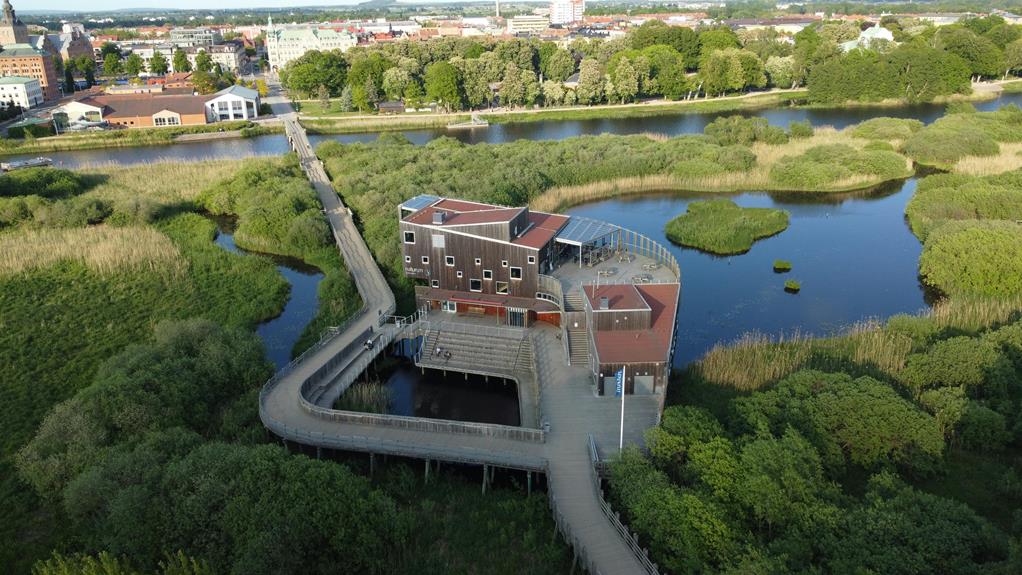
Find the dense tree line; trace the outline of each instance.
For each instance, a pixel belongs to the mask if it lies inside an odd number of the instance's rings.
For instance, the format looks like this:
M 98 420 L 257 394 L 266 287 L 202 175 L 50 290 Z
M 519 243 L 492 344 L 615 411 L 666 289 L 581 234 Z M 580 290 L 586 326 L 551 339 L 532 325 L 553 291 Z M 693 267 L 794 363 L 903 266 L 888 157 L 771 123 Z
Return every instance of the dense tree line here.
M 918 102 L 969 91 L 969 78 L 993 78 L 1022 70 L 1022 29 L 995 17 L 968 19 L 951 27 L 905 26 L 897 19 L 884 20 L 901 44 L 877 43 L 844 54 L 837 44 L 858 38 L 861 28 L 852 22 L 817 22 L 789 39 L 772 30 L 743 30 L 737 33 L 726 27 L 705 27 L 695 30 L 651 20 L 632 30 L 624 39 L 576 39 L 566 49 L 537 39 L 479 40 L 468 38 L 445 38 L 354 48 L 346 53 L 311 51 L 281 70 L 282 83 L 297 97 L 327 99 L 340 97 L 340 111 L 371 111 L 380 101 L 403 99 L 413 106 L 431 102 L 446 110 L 479 109 L 497 103 L 509 107 L 617 103 L 661 97 L 675 100 L 703 95 L 716 96 L 772 87 L 791 88 L 808 85 L 811 100 L 828 103 L 855 100 L 903 99 Z M 577 81 L 564 82 L 577 73 Z
M 723 394 L 701 379 L 698 368 L 689 369 L 681 383 L 687 404 L 667 407 L 660 426 L 647 432 L 648 456 L 627 450 L 611 468 L 610 485 L 616 501 L 660 563 L 673 573 L 797 572 L 925 574 L 1012 573 L 1019 569 L 1017 538 L 1021 525 L 1018 460 L 997 455 L 1022 441 L 1022 386 L 1022 321 L 971 333 L 947 333 L 935 320 L 900 315 L 879 329 L 910 342 L 911 351 L 901 369 L 883 370 L 849 355 L 844 372 L 799 371 L 747 394 Z M 990 477 L 992 506 L 1008 506 L 1008 519 L 988 506 L 979 511 L 998 517 L 996 523 L 966 503 L 972 495 L 948 460 L 979 456 L 1001 476 Z M 927 492 L 934 485 L 946 485 L 956 493 L 950 498 Z

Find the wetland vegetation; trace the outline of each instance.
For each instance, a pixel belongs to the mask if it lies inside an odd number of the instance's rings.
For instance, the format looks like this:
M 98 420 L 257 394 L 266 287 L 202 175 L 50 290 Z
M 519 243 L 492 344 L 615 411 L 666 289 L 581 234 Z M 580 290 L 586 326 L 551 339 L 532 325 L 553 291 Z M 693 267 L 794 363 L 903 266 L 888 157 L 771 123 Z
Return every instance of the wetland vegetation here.
M 689 203 L 687 212 L 669 221 L 666 228 L 667 237 L 675 243 L 719 255 L 736 255 L 748 251 L 757 240 L 780 233 L 787 228 L 789 215 L 782 210 L 767 208 L 741 208 L 732 201 L 724 199 Z

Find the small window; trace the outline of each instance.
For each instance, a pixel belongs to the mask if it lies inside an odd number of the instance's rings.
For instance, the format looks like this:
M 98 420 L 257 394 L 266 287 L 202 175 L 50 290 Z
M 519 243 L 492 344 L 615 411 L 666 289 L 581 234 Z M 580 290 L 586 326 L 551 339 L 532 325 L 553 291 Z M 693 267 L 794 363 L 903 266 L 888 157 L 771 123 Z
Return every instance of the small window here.
M 475 258 L 475 265 L 481 265 L 481 258 Z
M 504 295 L 508 294 L 508 289 L 509 285 L 508 282 L 504 282 L 498 281 L 496 284 L 496 293 Z
M 406 255 L 405 257 L 404 255 L 404 262 L 407 263 L 411 264 L 411 256 Z
M 486 280 L 492 280 L 493 276 L 493 274 L 492 270 L 483 270 L 483 279 Z
M 470 279 L 470 291 L 477 292 L 482 292 L 482 283 L 480 279 Z
M 502 267 L 507 268 L 508 266 L 508 262 L 507 260 L 503 260 L 502 263 Z
M 422 264 L 427 265 L 429 264 L 429 256 L 422 256 L 421 260 Z
M 463 273 L 462 271 L 458 271 L 456 275 L 457 275 L 457 278 L 463 278 Z
M 445 265 L 451 267 L 455 266 L 455 257 L 453 256 L 445 256 Z
M 404 231 L 404 244 L 415 244 L 415 232 L 411 231 Z
M 522 279 L 522 268 L 518 267 L 510 267 L 510 277 L 514 280 L 518 280 Z
M 528 263 L 531 264 L 535 264 L 536 262 L 536 256 L 534 256 L 530 255 L 529 257 L 528 255 Z
M 439 288 L 439 280 L 433 279 L 435 280 L 431 280 L 431 287 L 434 288 Z

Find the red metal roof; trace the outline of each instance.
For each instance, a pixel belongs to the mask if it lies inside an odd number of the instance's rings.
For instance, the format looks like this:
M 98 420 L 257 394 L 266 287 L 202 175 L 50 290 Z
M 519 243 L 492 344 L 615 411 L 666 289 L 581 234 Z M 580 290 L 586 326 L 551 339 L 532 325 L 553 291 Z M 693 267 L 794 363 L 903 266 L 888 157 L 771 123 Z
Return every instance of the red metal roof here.
M 507 223 L 519 215 L 526 208 L 505 208 L 501 209 L 491 209 L 458 213 L 446 218 L 442 225 L 449 226 L 500 223 Z
M 600 363 L 650 363 L 665 362 L 669 356 L 677 308 L 679 284 L 655 284 L 651 285 L 636 285 L 635 289 L 651 309 L 651 330 L 594 331 L 594 336 Z
M 553 238 L 569 219 L 569 216 L 549 214 L 540 212 L 529 212 L 529 220 L 532 225 L 527 232 L 511 241 L 514 245 L 521 245 L 536 249 L 542 248 Z
M 501 209 L 507 207 L 495 205 L 469 201 L 444 198 L 433 204 L 436 208 L 458 212 L 465 212 L 483 210 Z

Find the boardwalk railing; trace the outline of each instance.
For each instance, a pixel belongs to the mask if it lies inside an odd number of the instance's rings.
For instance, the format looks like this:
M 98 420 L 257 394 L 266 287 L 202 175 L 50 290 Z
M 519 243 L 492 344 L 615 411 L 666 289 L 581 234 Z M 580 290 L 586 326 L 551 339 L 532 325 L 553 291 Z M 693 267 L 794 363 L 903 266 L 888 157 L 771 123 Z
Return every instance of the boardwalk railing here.
M 623 538 L 647 574 L 652 575 L 660 575 L 657 565 L 650 560 L 648 550 L 639 546 L 637 534 L 632 532 L 622 523 L 619 513 L 615 512 L 605 498 L 598 471 L 602 464 L 599 456 L 597 447 L 593 437 L 590 433 L 587 439 L 591 460 L 593 486 L 598 496 L 601 509 L 619 535 Z
M 335 422 L 365 425 L 384 426 L 410 430 L 437 433 L 453 433 L 530 442 L 541 443 L 545 441 L 545 434 L 544 430 L 512 426 L 424 418 L 384 414 L 365 413 L 330 409 L 315 405 L 303 399 L 301 406 L 305 411 L 317 417 Z
M 558 530 L 566 542 L 570 545 L 574 552 L 574 557 L 573 562 L 581 564 L 584 569 L 591 575 L 603 575 L 592 560 L 589 558 L 587 549 L 581 541 L 571 530 L 571 528 L 559 506 L 557 499 L 553 494 L 548 494 L 549 505 Z M 545 472 L 549 475 L 549 469 Z M 572 570 L 574 573 L 574 563 Z

